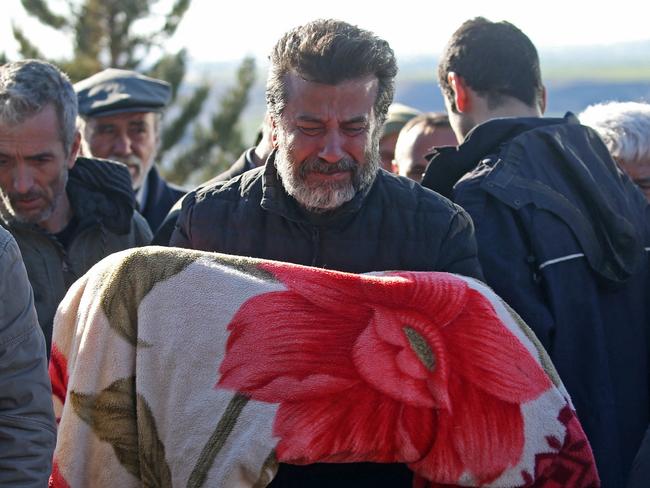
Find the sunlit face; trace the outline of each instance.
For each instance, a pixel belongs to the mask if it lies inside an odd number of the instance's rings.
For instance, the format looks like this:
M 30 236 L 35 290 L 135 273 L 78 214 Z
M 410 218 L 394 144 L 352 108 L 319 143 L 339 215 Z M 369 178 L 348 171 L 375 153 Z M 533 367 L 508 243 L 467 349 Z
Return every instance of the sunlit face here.
M 152 112 L 133 112 L 90 118 L 86 121 L 84 136 L 91 155 L 95 157 L 119 161 L 127 165 L 131 175 L 133 189 L 139 189 L 151 168 L 156 154 L 157 144 L 156 114 Z
M 287 192 L 309 211 L 320 212 L 334 209 L 353 198 L 357 193 L 371 184 L 378 170 L 378 129 L 373 108 L 377 92 L 377 78 L 370 77 L 348 81 L 333 86 L 307 81 L 294 74 L 287 75 L 288 99 L 279 121 L 274 121 L 274 141 L 278 148 L 275 161 L 278 173 Z
M 623 171 L 627 173 L 632 180 L 641 190 L 644 194 L 647 200 L 650 201 L 650 160 L 642 161 L 630 164 L 625 163 L 620 159 L 616 161 Z
M 10 125 L 0 122 L 0 196 L 4 205 L 12 217 L 18 221 L 40 225 L 51 232 L 59 232 L 69 221 L 69 201 L 65 190 L 68 172 L 74 165 L 79 145 L 79 137 L 77 136 L 69 154 L 65 153 L 59 130 L 59 122 L 55 108 L 49 104 L 41 112 L 17 125 Z
M 395 150 L 395 159 L 394 163 L 398 173 L 420 183 L 429 161 L 424 157 L 431 152 L 433 148 L 443 146 L 457 145 L 455 133 L 450 128 L 442 127 L 430 127 L 422 123 L 412 127 L 404 133 L 400 133 Z

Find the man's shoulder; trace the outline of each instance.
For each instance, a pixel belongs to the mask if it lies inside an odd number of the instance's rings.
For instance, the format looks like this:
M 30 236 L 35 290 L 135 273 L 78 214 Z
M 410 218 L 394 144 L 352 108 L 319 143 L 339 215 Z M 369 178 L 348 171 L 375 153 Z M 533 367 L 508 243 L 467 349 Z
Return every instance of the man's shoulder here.
M 389 173 L 381 169 L 377 176 L 380 184 L 380 192 L 382 198 L 386 200 L 385 204 L 401 210 L 422 212 L 429 213 L 446 213 L 455 214 L 461 209 L 448 199 L 436 192 L 424 187 L 418 183 L 408 178 Z
M 258 194 L 261 199 L 262 187 L 262 180 L 264 167 L 260 167 L 248 171 L 228 180 L 216 181 L 210 181 L 205 185 L 198 188 L 189 194 L 188 198 L 194 201 L 196 205 L 218 204 L 220 202 L 235 202 L 253 197 Z

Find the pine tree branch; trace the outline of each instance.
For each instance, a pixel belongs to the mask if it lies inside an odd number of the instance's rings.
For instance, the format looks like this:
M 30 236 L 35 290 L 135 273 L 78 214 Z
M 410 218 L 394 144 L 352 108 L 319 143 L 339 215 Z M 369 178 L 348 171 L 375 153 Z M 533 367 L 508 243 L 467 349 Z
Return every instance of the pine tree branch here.
M 184 15 L 188 9 L 191 3 L 191 0 L 177 0 L 172 9 L 166 17 L 166 21 L 161 31 L 163 33 L 168 37 L 170 37 L 174 34 L 178 27 Z
M 46 4 L 44 0 L 20 0 L 23 7 L 28 14 L 37 18 L 42 23 L 55 29 L 61 29 L 69 26 L 69 23 L 65 17 L 53 13 Z
M 178 90 L 184 78 L 187 64 L 187 51 L 184 48 L 175 54 L 167 54 L 161 57 L 146 73 L 149 76 L 167 81 L 171 85 L 172 91 L 172 102 L 175 101 Z
M 45 59 L 44 55 L 41 52 L 37 47 L 30 42 L 28 38 L 24 35 L 22 30 L 16 25 L 12 23 L 12 27 L 13 35 L 15 39 L 19 44 L 19 51 L 22 57 L 26 59 Z
M 160 153 L 162 154 L 177 143 L 183 136 L 190 122 L 194 120 L 200 113 L 204 103 L 209 93 L 210 89 L 209 84 L 205 83 L 196 89 L 190 98 L 183 103 L 180 114 L 167 126 L 163 129 L 162 142 Z

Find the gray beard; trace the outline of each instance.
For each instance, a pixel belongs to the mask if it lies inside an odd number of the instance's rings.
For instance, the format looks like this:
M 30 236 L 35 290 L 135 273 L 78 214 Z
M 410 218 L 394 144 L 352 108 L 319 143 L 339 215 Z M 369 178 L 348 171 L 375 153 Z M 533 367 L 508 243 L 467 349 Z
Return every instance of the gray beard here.
M 291 149 L 281 144 L 277 151 L 275 158 L 275 163 L 277 171 L 285 191 L 307 210 L 314 213 L 323 213 L 337 208 L 354 198 L 356 194 L 363 191 L 373 183 L 379 168 L 379 156 L 378 145 L 373 141 L 370 148 L 365 155 L 366 163 L 362 165 L 350 158 L 343 159 L 336 163 L 329 163 L 316 158 L 309 159 L 299 163 L 292 159 Z M 350 181 L 340 182 L 326 182 L 315 185 L 309 185 L 306 181 L 307 173 L 315 171 L 327 174 L 347 170 L 352 171 L 352 177 Z
M 26 224 L 32 224 L 37 225 L 44 221 L 48 220 L 53 214 L 60 202 L 64 194 L 68 179 L 68 170 L 66 169 L 62 177 L 63 181 L 62 186 L 63 190 L 56 194 L 46 207 L 41 210 L 37 215 L 28 218 L 16 212 L 12 204 L 10 195 L 0 188 L 0 205 L 2 208 L 0 214 L 4 214 L 5 218 L 9 216 L 9 220 L 19 223 Z

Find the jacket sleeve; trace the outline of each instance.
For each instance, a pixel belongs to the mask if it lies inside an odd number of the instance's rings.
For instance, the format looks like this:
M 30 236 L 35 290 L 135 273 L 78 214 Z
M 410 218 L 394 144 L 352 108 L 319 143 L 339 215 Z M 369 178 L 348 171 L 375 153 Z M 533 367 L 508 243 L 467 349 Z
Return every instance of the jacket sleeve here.
M 143 216 L 138 212 L 134 211 L 132 223 L 132 229 L 135 247 L 145 246 L 150 244 L 153 237 L 151 230 L 147 222 Z
M 192 249 L 194 248 L 192 242 L 192 231 L 191 227 L 192 223 L 192 216 L 196 199 L 196 192 L 194 191 L 187 194 L 182 200 L 182 206 L 169 242 L 169 247 L 178 247 Z
M 479 181 L 471 181 L 456 190 L 454 201 L 463 207 L 471 216 L 475 225 L 479 259 L 487 284 L 519 314 L 533 329 L 545 348 L 549 349 L 555 330 L 555 321 L 552 313 L 548 306 L 543 283 L 537 273 L 536 260 L 521 221 L 515 210 L 499 202 L 479 188 Z
M 439 253 L 440 259 L 438 268 L 447 272 L 454 273 L 478 279 L 484 282 L 484 279 L 477 253 L 477 245 L 473 223 L 469 215 L 463 209 L 459 208 L 452 218 L 445 238 L 442 243 L 442 247 Z
M 56 433 L 50 381 L 48 375 L 44 336 L 37 321 L 32 292 L 19 249 L 14 239 L 0 227 L 0 486 L 41 487 L 47 486 L 56 440 Z

